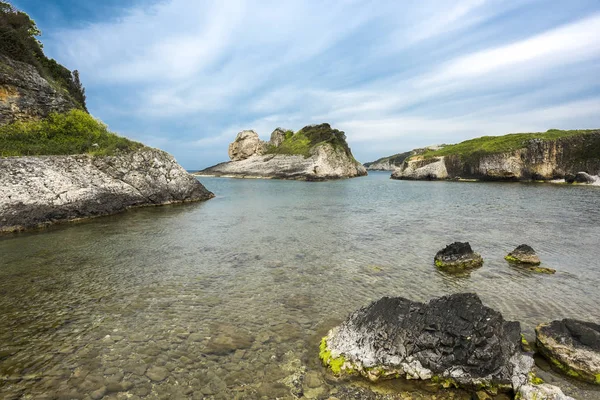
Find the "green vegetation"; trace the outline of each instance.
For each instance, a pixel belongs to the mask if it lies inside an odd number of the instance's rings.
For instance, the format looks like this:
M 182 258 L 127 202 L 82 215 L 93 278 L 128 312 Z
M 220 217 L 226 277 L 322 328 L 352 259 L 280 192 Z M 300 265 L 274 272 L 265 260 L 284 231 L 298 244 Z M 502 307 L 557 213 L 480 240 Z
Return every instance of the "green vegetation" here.
M 0 54 L 8 57 L 14 60 L 26 63 L 35 67 L 42 77 L 49 81 L 56 89 L 62 92 L 86 111 L 86 101 L 85 90 L 81 84 L 79 74 L 76 70 L 72 73 L 53 59 L 47 58 L 43 51 L 43 44 L 37 39 L 42 34 L 33 20 L 26 14 L 5 1 L 0 1 Z M 3 66 L 0 71 L 8 71 L 9 66 Z
M 332 353 L 328 348 L 326 339 L 325 337 L 321 339 L 319 357 L 322 361 L 324 366 L 328 366 L 334 374 L 339 375 L 342 371 L 342 367 L 345 362 L 345 358 L 342 356 L 336 358 L 332 357 Z M 353 371 L 344 369 L 346 372 L 350 373 Z
M 571 130 L 567 131 L 552 129 L 546 132 L 540 133 L 522 133 L 510 134 L 502 136 L 486 136 L 469 140 L 453 145 L 448 145 L 438 150 L 429 150 L 421 155 L 426 158 L 441 156 L 458 155 L 465 159 L 491 154 L 509 152 L 526 147 L 528 141 L 535 139 L 549 141 L 592 133 L 598 130 Z
M 109 131 L 106 125 L 82 110 L 72 110 L 64 114 L 52 113 L 45 119 L 37 121 L 17 122 L 0 127 L 0 156 L 57 155 L 82 154 L 86 153 L 94 155 L 112 155 L 122 152 L 132 151 L 144 147 L 142 144 L 117 135 Z
M 278 146 L 269 146 L 265 154 L 281 154 L 310 156 L 310 150 L 314 147 L 321 144 L 327 143 L 331 144 L 334 148 L 342 148 L 348 156 L 351 156 L 350 150 L 347 145 L 345 133 L 336 129 L 332 129 L 329 124 L 322 124 L 318 125 L 306 126 L 294 134 L 292 131 L 286 131 L 285 136 L 285 140 Z

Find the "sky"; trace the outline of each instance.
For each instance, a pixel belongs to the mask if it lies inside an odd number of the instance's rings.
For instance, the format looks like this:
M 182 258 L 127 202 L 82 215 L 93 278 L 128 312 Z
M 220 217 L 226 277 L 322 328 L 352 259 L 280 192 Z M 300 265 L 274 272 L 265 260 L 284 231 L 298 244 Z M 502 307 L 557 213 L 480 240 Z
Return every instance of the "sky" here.
M 201 169 L 228 159 L 227 147 L 241 129 L 254 129 L 266 141 L 276 127 L 298 130 L 307 125 L 326 122 L 345 132 L 355 157 L 362 162 L 432 144 L 453 143 L 478 136 L 557 129 L 600 129 L 600 0 L 372 0 L 252 0 L 12 0 L 14 5 L 31 15 L 41 30 L 46 54 L 71 69 L 78 69 L 87 94 L 88 110 L 120 134 L 172 153 L 186 169 Z

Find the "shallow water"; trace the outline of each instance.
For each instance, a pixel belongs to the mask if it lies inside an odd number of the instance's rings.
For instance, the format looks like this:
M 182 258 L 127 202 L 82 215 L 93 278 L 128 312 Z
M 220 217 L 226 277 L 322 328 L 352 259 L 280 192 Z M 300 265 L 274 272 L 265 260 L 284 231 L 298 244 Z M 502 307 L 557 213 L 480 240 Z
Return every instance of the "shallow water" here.
M 421 301 L 445 294 L 467 291 L 478 293 L 486 304 L 502 312 L 507 319 L 519 320 L 529 336 L 537 323 L 567 317 L 600 321 L 600 188 L 543 184 L 427 182 L 392 181 L 388 174 L 372 173 L 369 177 L 325 183 L 207 178 L 201 180 L 218 197 L 205 203 L 133 210 L 119 215 L 54 227 L 45 231 L 0 237 L 0 398 L 236 398 L 293 398 L 303 392 L 306 398 L 326 398 L 339 392 L 341 385 L 330 382 L 318 364 L 318 338 L 350 312 L 382 296 L 402 296 Z M 434 253 L 455 240 L 467 241 L 486 259 L 483 267 L 463 277 L 440 273 L 432 264 Z M 540 275 L 509 266 L 502 257 L 522 242 L 534 246 L 545 266 L 558 270 L 555 275 Z M 588 399 L 600 393 L 570 387 Z

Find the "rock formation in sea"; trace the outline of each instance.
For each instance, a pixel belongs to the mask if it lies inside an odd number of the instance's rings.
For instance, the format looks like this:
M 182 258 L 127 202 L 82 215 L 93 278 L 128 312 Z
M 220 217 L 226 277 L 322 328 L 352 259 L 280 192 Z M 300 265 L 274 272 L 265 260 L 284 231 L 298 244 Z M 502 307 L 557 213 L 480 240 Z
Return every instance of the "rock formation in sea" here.
M 552 365 L 568 376 L 594 384 L 600 385 L 600 325 L 596 323 L 570 319 L 563 319 L 540 325 L 536 327 L 536 341 L 539 352 L 550 361 Z
M 35 37 L 39 32 L 30 17 L 5 3 L 0 9 L 0 24 L 2 40 L 0 44 L 0 232 L 16 231 L 43 226 L 56 222 L 116 213 L 131 207 L 203 200 L 214 197 L 196 178 L 189 174 L 168 154 L 160 150 L 152 149 L 109 132 L 106 126 L 87 113 L 84 90 L 77 71 L 71 71 L 45 56 L 40 42 Z
M 332 329 L 321 341 L 319 354 L 323 364 L 337 376 L 360 375 L 372 381 L 383 379 L 403 378 L 424 380 L 447 387 L 452 386 L 473 390 L 482 390 L 495 394 L 502 391 L 518 393 L 524 398 L 545 398 L 568 399 L 559 388 L 542 384 L 535 378 L 534 363 L 532 356 L 521 351 L 520 323 L 505 320 L 500 313 L 482 304 L 477 294 L 463 293 L 433 299 L 426 303 L 420 303 L 400 297 L 393 298 L 385 297 L 353 313 L 340 325 Z M 558 397 L 542 397 L 543 393 L 556 393 Z
M 434 258 L 434 262 L 437 267 L 443 270 L 454 271 L 471 269 L 481 267 L 483 264 L 483 258 L 479 254 L 474 252 L 468 242 L 454 242 L 438 252 Z
M 85 218 L 116 213 L 132 207 L 206 200 L 214 196 L 198 180 L 183 169 L 172 156 L 160 150 L 148 148 L 143 148 L 137 151 L 113 156 L 68 155 L 64 156 L 14 157 L 0 158 L 0 232 L 15 231 L 38 227 L 61 221 Z
M 354 158 L 346 140 L 344 132 L 331 128 L 329 124 L 307 126 L 296 132 L 277 128 L 272 134 L 269 142 L 261 141 L 257 133 L 251 130 L 239 132 L 234 142 L 229 145 L 229 156 L 232 161 L 219 164 L 198 172 L 197 175 L 223 176 L 245 178 L 268 178 L 316 181 L 354 177 L 366 175 L 366 169 L 358 162 Z
M 600 130 L 588 130 L 570 131 L 550 130 L 544 133 L 514 134 L 496 137 L 488 136 L 470 140 L 453 145 L 446 145 L 436 150 L 428 149 L 415 149 L 392 174 L 392 179 L 419 180 L 471 179 L 484 180 L 507 180 L 511 181 L 530 180 L 574 182 L 600 185 Z

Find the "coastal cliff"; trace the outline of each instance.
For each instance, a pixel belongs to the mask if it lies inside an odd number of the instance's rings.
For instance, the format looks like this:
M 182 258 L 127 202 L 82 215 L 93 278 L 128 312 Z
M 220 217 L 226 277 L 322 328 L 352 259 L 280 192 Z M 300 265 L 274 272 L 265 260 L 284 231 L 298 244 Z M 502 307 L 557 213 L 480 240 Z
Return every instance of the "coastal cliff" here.
M 587 183 L 598 183 L 600 171 L 600 130 L 569 131 L 551 130 L 543 133 L 517 134 L 494 137 L 484 137 L 446 146 L 433 150 L 415 151 L 392 174 L 393 179 L 435 180 L 454 179 L 503 180 L 507 181 L 538 180 L 546 181 L 563 180 L 570 182 L 577 180 Z
M 177 203 L 204 200 L 214 197 L 199 181 L 185 171 L 172 156 L 160 150 L 148 148 L 143 148 L 137 151 L 113 156 L 73 155 L 61 156 L 13 157 L 0 158 L 0 232 L 17 231 L 44 226 L 57 222 L 113 214 L 132 207 Z
M 229 144 L 229 156 L 232 161 L 219 164 L 196 173 L 202 176 L 222 176 L 244 178 L 288 179 L 314 181 L 348 178 L 367 175 L 367 171 L 360 163 L 355 160 L 347 143 L 344 132 L 331 128 L 329 124 L 307 126 L 295 133 L 291 131 L 278 128 L 272 133 L 270 141 L 266 142 L 261 141 L 257 133 L 250 130 L 240 132 L 233 143 Z
M 28 15 L 5 3 L 0 1 L 0 130 L 0 233 L 17 231 L 44 226 L 57 222 L 111 214 L 133 207 L 205 200 L 214 197 L 196 178 L 186 172 L 171 155 L 110 132 L 107 126 L 87 113 L 85 92 L 77 71 L 71 71 L 44 55 L 41 44 L 36 37 L 40 32 Z
M 392 156 L 386 157 L 381 158 L 375 161 L 371 162 L 364 163 L 363 165 L 367 170 L 380 171 L 393 171 L 397 168 L 401 166 L 405 159 L 412 155 L 412 152 L 404 152 Z

